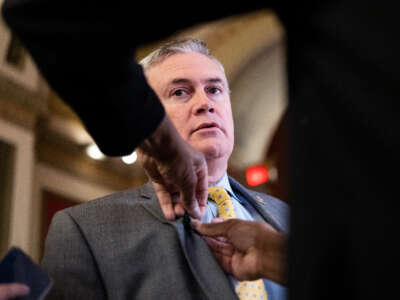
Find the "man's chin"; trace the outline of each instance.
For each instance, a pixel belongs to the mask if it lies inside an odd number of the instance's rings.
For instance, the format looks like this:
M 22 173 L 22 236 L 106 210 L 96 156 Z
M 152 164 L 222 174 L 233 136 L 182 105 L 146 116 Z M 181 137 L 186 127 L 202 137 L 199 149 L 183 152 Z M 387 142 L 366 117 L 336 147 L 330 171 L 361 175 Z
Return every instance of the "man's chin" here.
M 222 150 L 219 144 L 210 144 L 208 145 L 202 145 L 199 147 L 194 147 L 204 155 L 206 159 L 216 159 L 221 157 L 222 155 Z
M 228 147 L 229 148 L 224 141 L 221 141 L 221 138 L 216 138 L 208 137 L 210 138 L 195 139 L 191 139 L 190 142 L 191 146 L 193 147 L 200 152 L 203 153 L 206 159 L 216 159 L 224 156 L 228 156 L 230 155 L 229 151 Z

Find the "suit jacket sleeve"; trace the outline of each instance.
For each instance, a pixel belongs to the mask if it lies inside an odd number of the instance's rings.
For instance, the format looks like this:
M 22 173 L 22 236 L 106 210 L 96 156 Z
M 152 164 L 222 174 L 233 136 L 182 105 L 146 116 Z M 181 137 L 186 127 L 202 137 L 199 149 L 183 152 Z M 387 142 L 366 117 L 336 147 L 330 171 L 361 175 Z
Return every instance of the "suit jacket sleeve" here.
M 69 104 L 81 119 L 89 132 L 103 152 L 108 155 L 122 155 L 131 153 L 141 141 L 151 135 L 163 119 L 165 112 L 156 95 L 147 83 L 140 66 L 132 60 L 136 47 L 169 36 L 177 30 L 200 22 L 209 21 L 236 13 L 241 13 L 259 8 L 258 1 L 247 1 L 247 6 L 231 4 L 220 9 L 216 7 L 210 8 L 206 5 L 196 8 L 196 14 L 182 12 L 181 7 L 173 7 L 172 3 L 158 4 L 161 15 L 155 15 L 154 7 L 146 7 L 146 2 L 140 3 L 133 1 L 114 1 L 111 5 L 109 1 L 46 0 L 6 0 L 2 7 L 3 17 L 10 27 L 19 37 L 24 45 L 29 51 L 41 72 L 51 86 L 65 102 Z M 143 19 L 144 12 L 150 12 Z M 138 10 L 142 16 L 138 17 Z
M 46 240 L 45 251 L 45 255 L 41 263 L 42 267 L 47 271 L 54 281 L 52 288 L 47 299 L 72 299 L 77 300 L 82 299 L 105 299 L 105 289 L 94 258 L 88 245 L 78 226 L 70 215 L 64 212 L 59 212 L 54 217 Z

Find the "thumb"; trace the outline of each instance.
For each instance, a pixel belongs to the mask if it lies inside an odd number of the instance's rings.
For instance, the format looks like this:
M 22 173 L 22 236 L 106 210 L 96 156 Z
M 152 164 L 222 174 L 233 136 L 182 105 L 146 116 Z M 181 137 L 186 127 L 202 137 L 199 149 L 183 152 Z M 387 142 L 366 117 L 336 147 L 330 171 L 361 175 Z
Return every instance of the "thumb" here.
M 220 223 L 225 221 L 225 219 L 221 218 L 215 218 L 211 220 L 212 225 L 213 224 Z

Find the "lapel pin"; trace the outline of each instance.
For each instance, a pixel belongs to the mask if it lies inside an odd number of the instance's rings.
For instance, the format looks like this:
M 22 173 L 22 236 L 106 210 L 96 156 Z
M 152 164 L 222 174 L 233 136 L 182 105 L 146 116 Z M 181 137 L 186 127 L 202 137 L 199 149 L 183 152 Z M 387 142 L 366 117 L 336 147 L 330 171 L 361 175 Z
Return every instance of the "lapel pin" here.
M 264 199 L 257 195 L 256 194 L 255 198 L 258 202 L 264 204 Z

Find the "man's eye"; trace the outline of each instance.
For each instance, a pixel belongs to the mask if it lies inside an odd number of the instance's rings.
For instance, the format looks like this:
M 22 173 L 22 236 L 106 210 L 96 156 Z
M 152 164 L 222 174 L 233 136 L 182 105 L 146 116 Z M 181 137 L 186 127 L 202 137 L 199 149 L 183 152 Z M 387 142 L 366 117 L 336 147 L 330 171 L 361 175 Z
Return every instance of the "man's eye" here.
M 216 87 L 210 87 L 209 89 L 208 87 L 208 92 L 212 94 L 220 94 L 222 92 L 221 89 L 220 89 Z
M 173 94 L 176 96 L 181 96 L 185 93 L 184 92 L 183 90 L 176 90 L 176 92 L 175 90 Z
M 177 89 L 173 91 L 172 90 L 172 95 L 178 97 L 186 96 L 188 94 L 187 91 L 186 91 L 182 89 Z

